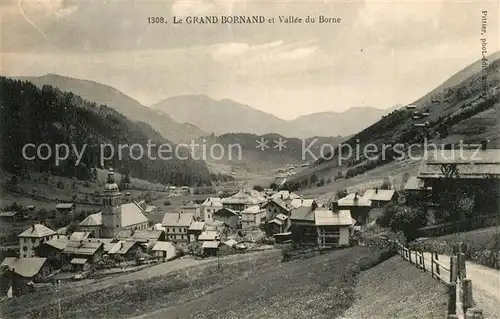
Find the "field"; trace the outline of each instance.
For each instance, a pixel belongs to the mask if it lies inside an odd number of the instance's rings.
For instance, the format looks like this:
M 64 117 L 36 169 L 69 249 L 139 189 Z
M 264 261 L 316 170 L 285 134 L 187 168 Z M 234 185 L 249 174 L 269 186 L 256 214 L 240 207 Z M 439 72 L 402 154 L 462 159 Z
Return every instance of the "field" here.
M 119 283 L 96 290 L 90 287 L 79 289 L 80 293 L 68 292 L 61 301 L 62 317 L 81 318 L 118 318 L 138 316 L 149 318 L 197 318 L 203 314 L 203 318 L 231 318 L 248 317 L 248 313 L 255 317 L 290 318 L 332 318 L 340 316 L 351 304 L 354 300 L 355 275 L 362 269 L 366 269 L 377 263 L 381 256 L 380 252 L 367 247 L 355 247 L 321 255 L 308 259 L 282 263 L 279 251 L 261 253 L 246 257 L 241 256 L 233 262 L 221 261 L 221 268 L 214 263 L 188 268 L 157 277 L 153 277 Z M 35 293 L 1 305 L 4 318 L 53 318 L 57 316 L 56 299 L 54 295 L 39 295 Z
M 360 274 L 355 291 L 357 299 L 353 306 L 341 317 L 343 318 L 369 319 L 384 318 L 442 318 L 446 317 L 448 295 L 446 287 L 437 280 L 403 260 L 398 255 Z

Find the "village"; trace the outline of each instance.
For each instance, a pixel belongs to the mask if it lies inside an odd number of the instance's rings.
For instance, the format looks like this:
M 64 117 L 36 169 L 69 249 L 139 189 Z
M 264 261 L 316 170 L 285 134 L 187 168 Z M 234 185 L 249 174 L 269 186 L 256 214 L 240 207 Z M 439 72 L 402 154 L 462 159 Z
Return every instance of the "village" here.
M 443 181 L 449 183 L 456 173 L 461 177 L 457 182 L 477 188 L 476 194 L 489 189 L 498 174 L 499 156 L 498 150 L 483 149 L 478 160 L 466 160 L 462 157 L 452 161 L 451 151 L 422 161 L 418 175 L 406 177 L 401 187 L 395 187 L 387 180 L 381 181 L 380 187 L 361 190 L 349 193 L 345 190 L 338 190 L 336 196 L 327 201 L 303 197 L 291 191 L 267 188 L 258 190 L 242 187 L 227 197 L 208 197 L 200 202 L 187 202 L 164 214 L 161 223 L 155 223 L 147 217 L 152 210 L 158 211 L 157 207 L 128 199 L 128 195 L 121 192 L 115 180 L 113 168 L 108 169 L 108 177 L 101 194 L 102 208 L 100 212 L 89 215 L 70 233 L 67 227 L 54 230 L 41 223 L 34 223 L 18 235 L 19 245 L 15 256 L 6 256 L 0 264 L 12 274 L 7 298 L 13 298 L 31 292 L 44 285 L 94 277 L 112 276 L 134 271 L 179 258 L 217 258 L 228 255 L 282 248 L 291 245 L 296 249 L 326 250 L 363 244 L 360 235 L 375 224 L 383 225 L 389 211 L 404 200 L 405 207 L 425 207 L 425 218 L 416 222 L 418 229 L 403 230 L 408 240 L 453 231 L 454 225 L 443 223 L 434 216 L 439 208 L 438 198 L 443 195 Z M 488 227 L 495 216 L 468 216 L 460 222 L 470 228 Z M 55 208 L 62 214 L 73 215 L 76 207 L 75 203 L 58 203 Z M 5 211 L 0 213 L 2 220 L 22 218 L 17 212 Z M 488 197 L 478 198 L 480 204 L 485 204 Z

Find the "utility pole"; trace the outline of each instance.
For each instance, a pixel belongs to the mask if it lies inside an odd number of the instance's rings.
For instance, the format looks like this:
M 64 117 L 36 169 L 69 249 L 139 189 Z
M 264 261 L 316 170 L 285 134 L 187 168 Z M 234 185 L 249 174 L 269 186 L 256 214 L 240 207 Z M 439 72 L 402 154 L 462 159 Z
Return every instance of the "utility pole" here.
M 62 319 L 61 310 L 60 297 L 59 292 L 60 280 L 57 280 L 55 283 L 56 294 L 57 296 L 58 312 L 57 317 L 58 319 Z

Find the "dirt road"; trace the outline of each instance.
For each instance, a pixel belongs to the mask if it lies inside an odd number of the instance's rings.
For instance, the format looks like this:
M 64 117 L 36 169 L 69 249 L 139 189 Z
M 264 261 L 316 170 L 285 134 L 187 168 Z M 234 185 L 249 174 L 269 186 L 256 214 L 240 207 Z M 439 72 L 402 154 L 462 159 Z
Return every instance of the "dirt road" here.
M 466 262 L 466 277 L 472 281 L 473 289 L 473 299 L 477 306 L 477 307 L 482 309 L 486 319 L 500 319 L 500 271 L 480 265 L 470 262 Z M 450 261 L 450 257 L 446 255 L 439 255 L 438 258 L 440 263 L 444 265 L 449 269 Z M 431 253 L 424 253 L 425 259 L 425 265 L 426 269 L 430 269 L 431 265 L 430 266 Z M 441 276 L 449 281 L 449 272 L 445 270 L 441 270 Z

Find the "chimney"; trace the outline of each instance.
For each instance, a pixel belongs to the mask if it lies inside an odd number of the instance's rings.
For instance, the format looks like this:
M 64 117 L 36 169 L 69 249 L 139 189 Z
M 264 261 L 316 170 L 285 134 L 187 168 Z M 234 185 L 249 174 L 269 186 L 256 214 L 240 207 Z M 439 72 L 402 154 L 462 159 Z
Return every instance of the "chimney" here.
M 35 229 L 35 225 L 33 223 L 31 231 L 33 232 Z
M 375 192 L 377 195 L 378 191 L 378 188 L 375 188 Z
M 354 200 L 357 200 L 358 198 L 358 192 L 355 192 L 354 196 Z

